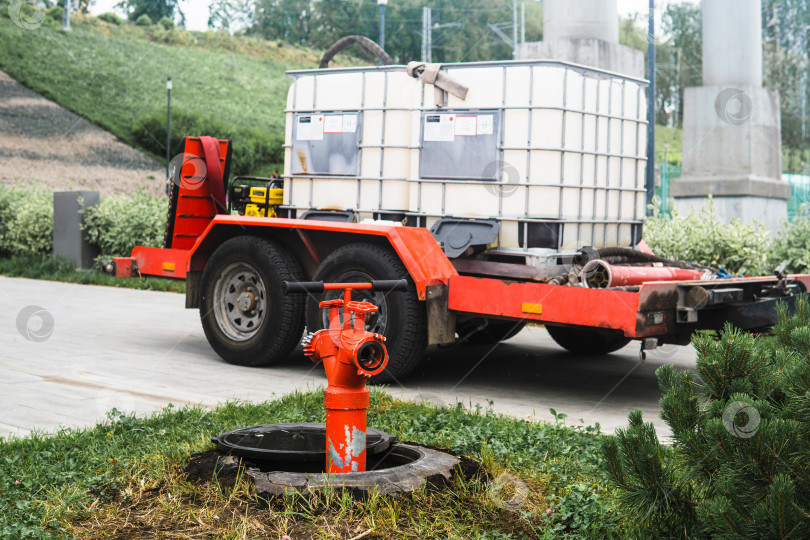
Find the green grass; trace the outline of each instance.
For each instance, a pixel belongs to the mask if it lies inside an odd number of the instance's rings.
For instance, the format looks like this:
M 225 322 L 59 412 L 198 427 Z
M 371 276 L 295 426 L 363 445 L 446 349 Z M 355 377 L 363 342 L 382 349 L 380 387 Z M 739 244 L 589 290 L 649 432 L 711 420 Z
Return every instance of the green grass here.
M 512 475 L 526 486 L 525 501 L 515 510 L 505 509 L 492 485 L 481 479 L 457 480 L 442 491 L 425 489 L 401 498 L 377 495 L 358 501 L 339 491 L 267 501 L 260 499 L 240 477 L 231 488 L 215 482 L 189 483 L 182 472 L 191 454 L 211 449 L 210 436 L 239 427 L 272 422 L 324 421 L 321 392 L 293 393 L 276 401 L 259 404 L 229 403 L 211 410 L 196 407 L 168 408 L 145 419 L 112 412 L 107 423 L 83 430 L 66 428 L 53 435 L 35 434 L 22 439 L 0 440 L 0 537 L 29 538 L 66 537 L 142 537 L 172 533 L 181 538 L 277 538 L 286 533 L 295 538 L 346 538 L 374 528 L 373 538 L 478 538 L 595 537 L 622 536 L 624 532 L 598 464 L 601 435 L 596 428 L 566 427 L 559 417 L 555 423 L 538 423 L 500 416 L 479 407 L 468 411 L 460 404 L 445 409 L 399 401 L 373 390 L 368 424 L 405 440 L 436 446 L 480 460 L 493 476 Z M 500 497 L 510 499 L 515 490 L 507 486 Z
M 318 55 L 311 51 L 253 39 L 235 38 L 219 33 L 183 33 L 182 46 L 154 42 L 154 28 L 144 29 L 127 25 L 120 27 L 92 19 L 74 21 L 71 33 L 45 25 L 32 30 L 21 29 L 6 18 L 0 18 L 0 68 L 25 85 L 108 130 L 125 142 L 133 143 L 132 132 L 137 120 L 166 106 L 166 78 L 171 75 L 173 82 L 172 105 L 188 112 L 214 116 L 228 126 L 242 126 L 258 128 L 270 134 L 283 134 L 284 124 L 283 112 L 289 81 L 284 74 L 286 69 L 317 66 Z
M 31 256 L 15 256 L 0 258 L 0 274 L 9 277 L 17 277 L 93 285 L 97 285 L 183 293 L 185 292 L 185 281 L 174 280 L 152 277 L 115 278 L 111 275 L 95 270 L 86 270 L 76 269 L 72 263 L 60 260 L 49 256 L 33 255 Z

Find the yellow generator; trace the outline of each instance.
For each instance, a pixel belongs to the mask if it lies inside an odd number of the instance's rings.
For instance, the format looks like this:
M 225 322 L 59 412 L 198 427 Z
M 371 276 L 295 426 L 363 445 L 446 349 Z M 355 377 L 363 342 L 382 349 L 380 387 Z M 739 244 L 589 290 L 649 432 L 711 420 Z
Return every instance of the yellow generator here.
M 239 177 L 234 178 L 231 184 L 229 196 L 231 207 L 240 215 L 262 217 L 276 217 L 276 206 L 283 203 L 283 181 L 279 178 Z

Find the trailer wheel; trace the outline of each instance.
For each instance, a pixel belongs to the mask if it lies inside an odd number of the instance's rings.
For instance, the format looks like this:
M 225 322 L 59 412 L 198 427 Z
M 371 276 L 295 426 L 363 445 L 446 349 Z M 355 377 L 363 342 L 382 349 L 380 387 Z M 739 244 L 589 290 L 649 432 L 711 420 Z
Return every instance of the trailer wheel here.
M 555 342 L 570 352 L 588 355 L 602 355 L 614 352 L 628 344 L 631 340 L 617 332 L 593 328 L 578 327 L 576 328 L 546 325 L 546 329 Z
M 339 248 L 324 259 L 313 277 L 313 281 L 336 282 L 364 282 L 372 280 L 384 280 L 407 279 L 411 284 L 408 291 L 383 293 L 360 290 L 353 291 L 352 299 L 359 301 L 369 301 L 380 309 L 366 318 L 366 330 L 385 335 L 389 357 L 388 367 L 379 375 L 371 378 L 371 382 L 378 383 L 394 382 L 408 375 L 417 365 L 426 346 L 427 337 L 425 308 L 419 300 L 415 288 L 405 267 L 392 249 L 365 243 L 355 243 Z M 309 296 L 306 308 L 308 333 L 327 327 L 326 313 L 317 306 L 321 300 L 340 298 L 343 291 L 328 291 L 323 294 Z
M 467 341 L 472 344 L 481 345 L 492 345 L 509 339 L 517 335 L 525 326 L 524 322 L 505 321 L 490 319 L 484 328 L 470 335 Z M 460 324 L 457 330 L 458 336 L 463 336 L 473 329 L 481 325 L 483 321 L 480 319 L 473 319 Z
M 299 295 L 283 295 L 281 281 L 302 281 L 304 276 L 298 261 L 281 245 L 255 236 L 241 236 L 228 240 L 216 249 L 206 265 L 201 280 L 200 316 L 205 335 L 213 349 L 228 363 L 246 366 L 270 365 L 287 357 L 297 345 L 303 332 L 305 299 Z

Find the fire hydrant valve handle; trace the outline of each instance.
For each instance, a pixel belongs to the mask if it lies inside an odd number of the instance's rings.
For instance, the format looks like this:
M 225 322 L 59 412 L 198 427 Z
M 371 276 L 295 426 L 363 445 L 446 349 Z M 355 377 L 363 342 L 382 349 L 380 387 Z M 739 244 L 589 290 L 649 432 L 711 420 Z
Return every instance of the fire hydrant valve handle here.
M 379 280 L 371 281 L 372 286 L 371 288 L 372 292 L 407 291 L 408 289 L 408 282 L 403 279 L 398 280 Z
M 363 302 L 351 301 L 345 305 L 345 309 L 349 311 L 363 314 L 374 313 L 378 311 L 378 307 L 368 302 Z

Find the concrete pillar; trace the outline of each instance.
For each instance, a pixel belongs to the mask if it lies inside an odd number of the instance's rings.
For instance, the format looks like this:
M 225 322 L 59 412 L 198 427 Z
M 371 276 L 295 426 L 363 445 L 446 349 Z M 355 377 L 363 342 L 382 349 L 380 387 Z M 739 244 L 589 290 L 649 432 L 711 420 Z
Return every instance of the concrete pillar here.
M 98 249 L 87 242 L 85 232 L 81 229 L 82 219 L 80 212 L 82 201 L 85 207 L 96 206 L 100 200 L 100 194 L 96 191 L 67 191 L 63 192 L 54 192 L 53 233 L 53 252 L 55 256 L 68 260 L 85 269 L 91 268 L 95 257 L 98 256 Z
M 781 180 L 781 132 L 779 94 L 762 87 L 762 41 L 760 0 L 703 0 L 703 74 L 704 86 L 686 89 L 684 98 L 683 165 L 681 178 L 673 180 L 671 190 L 675 208 L 683 212 L 703 204 L 709 195 L 713 196 L 719 216 L 727 221 L 735 217 L 748 224 L 756 219 L 774 232 L 787 217 L 787 200 L 790 196 L 790 187 Z
M 703 86 L 762 86 L 762 46 L 761 5 L 759 0 L 711 0 L 702 2 L 703 24 Z
M 544 41 L 553 41 L 567 39 L 593 38 L 614 44 L 618 44 L 618 29 L 617 0 L 545 0 L 543 5 L 544 27 Z
M 642 52 L 618 44 L 618 23 L 617 0 L 545 0 L 543 4 L 544 14 L 544 41 L 523 43 L 518 46 L 517 59 L 554 59 L 581 64 L 642 78 L 645 77 L 644 57 Z

